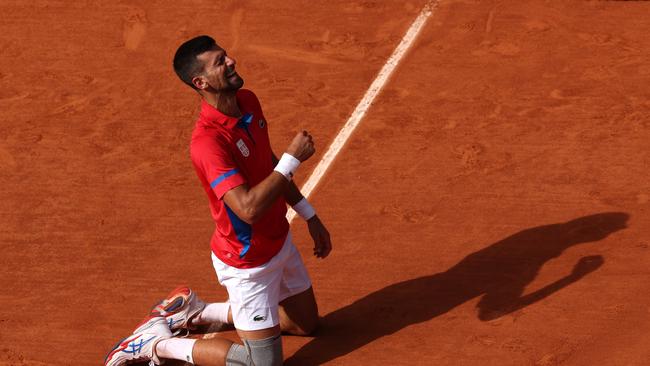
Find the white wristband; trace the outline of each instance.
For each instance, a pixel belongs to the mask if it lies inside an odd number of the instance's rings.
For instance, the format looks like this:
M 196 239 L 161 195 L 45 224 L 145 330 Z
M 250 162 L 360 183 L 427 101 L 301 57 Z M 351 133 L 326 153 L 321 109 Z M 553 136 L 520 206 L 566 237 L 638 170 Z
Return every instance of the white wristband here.
M 299 216 L 305 220 L 309 220 L 310 219 L 316 215 L 316 213 L 314 209 L 311 205 L 306 199 L 307 198 L 303 198 L 303 199 L 293 206 L 292 207 L 296 212 Z
M 294 173 L 300 164 L 300 161 L 291 155 L 286 153 L 284 153 L 279 161 L 275 167 L 274 170 L 282 174 L 287 180 L 291 181 Z

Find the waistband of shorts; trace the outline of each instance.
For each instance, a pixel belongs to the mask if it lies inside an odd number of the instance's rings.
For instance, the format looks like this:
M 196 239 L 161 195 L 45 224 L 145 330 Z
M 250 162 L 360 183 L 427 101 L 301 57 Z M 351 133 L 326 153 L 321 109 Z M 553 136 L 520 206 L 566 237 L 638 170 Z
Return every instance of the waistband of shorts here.
M 216 256 L 212 250 L 210 251 L 213 264 L 216 270 L 218 270 L 217 265 L 222 268 L 221 270 L 235 271 L 241 275 L 248 273 L 249 275 L 244 277 L 252 277 L 257 273 L 263 271 L 274 264 L 274 261 L 276 261 L 289 250 L 292 243 L 292 236 L 289 230 L 285 239 L 282 247 L 278 253 L 274 256 L 267 262 L 259 266 L 250 268 L 239 268 L 231 266 L 227 264 L 222 261 Z

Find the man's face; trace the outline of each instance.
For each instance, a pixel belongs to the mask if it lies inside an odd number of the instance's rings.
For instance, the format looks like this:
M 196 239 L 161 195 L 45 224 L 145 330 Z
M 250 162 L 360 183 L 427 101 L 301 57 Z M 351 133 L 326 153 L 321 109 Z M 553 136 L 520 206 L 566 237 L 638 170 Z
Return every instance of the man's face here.
M 241 88 L 244 82 L 235 70 L 236 61 L 226 55 L 226 51 L 217 46 L 213 50 L 207 51 L 197 56 L 198 60 L 204 63 L 204 70 L 202 74 L 196 77 L 195 85 L 200 89 L 207 90 L 211 89 L 216 92 L 231 91 L 235 91 Z

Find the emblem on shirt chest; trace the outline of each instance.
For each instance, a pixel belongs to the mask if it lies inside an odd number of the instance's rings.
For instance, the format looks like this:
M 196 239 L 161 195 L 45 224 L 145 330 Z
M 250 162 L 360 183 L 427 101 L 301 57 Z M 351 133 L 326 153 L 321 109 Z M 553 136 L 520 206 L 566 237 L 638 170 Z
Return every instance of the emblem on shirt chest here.
M 264 128 L 266 124 L 265 120 L 264 119 L 260 119 L 258 122 L 258 124 L 260 128 Z
M 250 151 L 242 139 L 239 139 L 236 143 L 237 146 L 240 151 L 244 157 L 248 157 L 250 155 Z

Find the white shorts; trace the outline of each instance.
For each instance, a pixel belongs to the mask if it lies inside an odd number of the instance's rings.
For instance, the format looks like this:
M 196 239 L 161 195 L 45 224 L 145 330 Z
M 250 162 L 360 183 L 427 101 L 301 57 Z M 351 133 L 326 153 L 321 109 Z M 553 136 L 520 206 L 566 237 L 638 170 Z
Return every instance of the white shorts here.
M 299 252 L 293 244 L 289 233 L 281 250 L 270 261 L 259 267 L 243 269 L 232 267 L 224 263 L 212 253 L 212 261 L 220 284 L 227 288 L 234 324 L 237 329 L 248 331 L 270 328 L 279 324 L 279 317 L 278 306 L 281 301 L 289 297 L 303 292 L 311 287 L 311 282 Z

